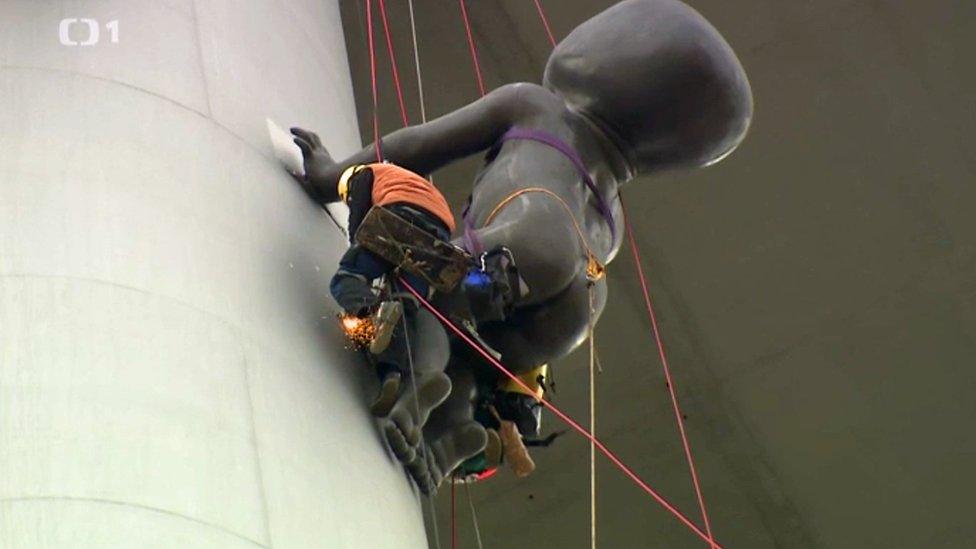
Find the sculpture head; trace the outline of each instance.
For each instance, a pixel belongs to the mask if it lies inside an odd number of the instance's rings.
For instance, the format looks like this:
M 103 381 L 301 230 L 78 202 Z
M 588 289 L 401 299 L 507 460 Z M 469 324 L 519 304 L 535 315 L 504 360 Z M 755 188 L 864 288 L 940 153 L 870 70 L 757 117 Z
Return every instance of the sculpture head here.
M 604 11 L 580 25 L 556 46 L 546 66 L 543 85 L 564 99 L 570 109 L 587 117 L 603 130 L 621 149 L 636 172 L 647 172 L 661 169 L 704 166 L 717 162 L 732 152 L 744 138 L 752 117 L 752 95 L 746 75 L 734 52 L 714 27 L 692 8 L 677 0 L 626 0 Z

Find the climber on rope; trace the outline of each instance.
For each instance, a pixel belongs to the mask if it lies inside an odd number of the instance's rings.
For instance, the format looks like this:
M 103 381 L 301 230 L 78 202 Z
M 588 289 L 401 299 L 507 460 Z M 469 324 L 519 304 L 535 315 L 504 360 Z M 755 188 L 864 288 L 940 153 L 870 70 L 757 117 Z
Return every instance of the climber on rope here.
M 479 382 L 475 406 L 475 419 L 486 429 L 488 440 L 484 451 L 463 461 L 451 475 L 455 482 L 469 483 L 484 480 L 493 476 L 500 466 L 507 465 L 518 478 L 528 477 L 537 468 L 527 448 L 534 447 L 548 447 L 563 431 L 553 433 L 544 438 L 540 438 L 542 423 L 542 399 L 548 389 L 548 364 L 519 375 L 525 387 L 495 373 L 487 382 Z
M 334 162 L 308 131 L 295 130 L 305 155 L 305 182 L 310 194 L 334 193 L 339 177 L 351 166 L 370 162 L 381 149 L 385 159 L 416 173 L 428 174 L 463 157 L 486 152 L 485 163 L 477 174 L 463 220 L 463 245 L 482 272 L 469 273 L 454 290 L 437 295 L 432 303 L 449 318 L 467 317 L 473 329 L 510 370 L 520 375 L 566 356 L 586 339 L 606 303 L 605 269 L 622 244 L 623 213 L 619 198 L 620 186 L 638 176 L 714 164 L 729 155 L 743 140 L 752 117 L 752 95 L 746 75 L 733 51 L 714 27 L 692 8 L 677 0 L 624 0 L 580 25 L 555 47 L 546 65 L 541 85 L 527 83 L 504 85 L 471 104 L 429 122 L 395 131 L 342 161 Z M 463 461 L 484 451 L 489 436 L 474 417 L 474 375 L 466 375 L 478 362 L 452 351 L 448 367 L 458 398 L 450 398 L 416 425 L 430 424 L 423 437 L 411 437 L 408 468 L 420 486 L 435 487 Z M 517 277 L 513 277 L 510 263 L 517 264 Z

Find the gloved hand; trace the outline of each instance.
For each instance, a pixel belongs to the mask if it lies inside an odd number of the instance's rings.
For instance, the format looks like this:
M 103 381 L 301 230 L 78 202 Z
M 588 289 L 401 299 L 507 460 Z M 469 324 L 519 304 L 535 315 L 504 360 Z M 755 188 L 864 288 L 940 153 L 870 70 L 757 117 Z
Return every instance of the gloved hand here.
M 354 309 L 356 310 L 347 310 L 345 314 L 359 318 L 368 318 L 372 316 L 372 307 L 365 306 Z
M 327 181 L 330 173 L 335 171 L 335 163 L 317 134 L 311 131 L 293 126 L 290 130 L 294 138 L 295 144 L 301 149 L 304 162 L 304 178 L 296 176 L 296 178 L 303 188 L 313 199 L 322 203 L 336 201 L 338 197 L 331 197 L 335 192 L 335 182 Z

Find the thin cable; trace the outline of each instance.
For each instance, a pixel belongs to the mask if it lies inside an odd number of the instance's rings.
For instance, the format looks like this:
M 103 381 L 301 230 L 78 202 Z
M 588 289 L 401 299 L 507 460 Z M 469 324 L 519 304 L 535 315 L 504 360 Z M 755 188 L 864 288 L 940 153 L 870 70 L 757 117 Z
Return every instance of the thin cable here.
M 596 431 L 595 423 L 596 419 L 595 408 L 595 379 L 596 355 L 594 318 L 595 314 L 594 303 L 594 293 L 593 284 L 590 284 L 588 289 L 589 297 L 589 322 L 588 333 L 590 357 L 589 364 L 590 431 L 595 439 Z M 595 445 L 592 438 L 590 444 L 590 507 L 591 521 L 591 549 L 596 549 L 597 539 L 596 529 L 597 524 L 596 489 L 596 471 L 595 464 L 596 460 Z
M 480 93 L 483 97 L 486 93 L 481 70 L 476 47 L 464 0 L 459 0 L 463 22 L 466 32 L 469 47 Z
M 597 449 L 609 459 L 619 469 L 638 486 L 703 540 L 709 541 L 715 549 L 723 549 L 718 543 L 710 540 L 704 532 L 673 505 L 652 488 L 600 441 L 575 421 L 547 400 L 540 398 L 539 403 L 548 409 L 573 429 L 594 443 Z M 422 296 L 405 280 L 401 276 L 400 280 L 409 292 L 426 308 L 430 311 L 447 327 L 497 369 L 527 392 L 531 393 L 532 389 L 496 359 Z
M 381 149 L 381 142 L 379 134 L 378 101 L 376 66 L 376 58 L 374 45 L 373 26 L 372 12 L 371 7 L 372 0 L 366 0 L 367 29 L 370 60 L 370 69 L 373 110 L 373 122 L 374 146 L 378 163 L 383 157 Z
M 681 438 L 707 535 L 707 540 L 713 548 L 716 547 L 698 477 L 687 436 L 684 428 L 683 419 L 677 400 L 675 387 L 671 375 L 659 329 L 642 267 L 639 253 L 628 218 L 625 210 L 624 214 L 627 233 L 644 296 L 646 308 L 651 322 L 655 339 L 667 381 L 673 407 Z M 540 0 L 533 0 L 552 47 L 556 47 L 556 42 Z M 622 196 L 621 203 L 623 208 Z
M 417 393 L 417 386 L 412 349 L 407 321 L 407 315 L 404 298 L 401 294 L 400 300 L 401 308 L 401 317 L 410 374 L 411 383 L 414 396 L 414 405 L 416 417 L 419 422 L 420 416 L 419 403 L 416 397 Z M 431 516 L 431 520 L 435 534 L 435 539 L 439 548 L 439 535 L 436 518 L 436 510 L 434 506 L 433 497 L 429 495 L 424 498 L 428 504 L 428 510 Z M 426 453 L 426 444 L 422 428 L 420 434 L 420 452 L 423 453 L 425 459 L 429 459 Z
M 464 485 L 468 503 L 472 519 L 473 527 L 475 533 L 478 549 L 483 549 L 483 545 L 478 520 L 470 490 L 469 482 L 464 484 Z
M 686 458 L 688 464 L 700 509 L 706 530 L 707 540 L 712 547 L 716 546 L 712 533 L 708 516 L 690 446 L 684 427 L 683 416 L 680 410 L 673 381 L 656 317 L 653 307 L 639 252 L 630 222 L 621 195 L 621 205 L 624 215 L 625 227 L 641 287 L 647 311 L 663 368 Z
M 413 0 L 408 0 L 409 13 L 413 47 L 414 58 L 416 70 L 421 117 L 421 122 L 426 123 L 427 119 L 425 107 L 425 98 L 423 88 L 419 52 L 414 14 Z
M 452 549 L 457 549 L 456 522 L 456 483 L 450 478 L 451 492 L 451 545 Z
M 388 52 L 390 60 L 392 76 L 394 81 L 401 116 L 404 127 L 409 125 L 408 117 L 405 105 L 400 82 L 399 73 L 396 61 L 391 34 L 388 22 L 385 4 L 385 0 L 379 0 L 380 10 Z
M 553 48 L 557 47 L 556 46 L 556 41 L 551 30 L 551 28 L 540 1 L 541 0 L 535 0 L 535 4 L 537 11 L 539 14 L 547 35 L 550 42 Z
M 367 21 L 369 45 L 373 103 L 374 141 L 378 161 L 382 160 L 381 144 L 379 138 L 377 81 L 376 76 L 376 63 L 373 32 L 373 26 L 371 4 L 371 0 L 366 0 Z M 417 386 L 412 351 L 406 317 L 405 305 L 401 297 L 401 307 L 405 309 L 402 317 L 403 323 L 404 336 L 409 365 L 412 388 L 416 396 Z M 432 498 L 428 495 L 426 498 L 437 545 L 439 547 L 439 535 L 436 518 L 436 514 Z M 419 405 L 416 398 L 414 398 L 415 411 L 418 421 L 420 416 Z M 424 452 L 426 447 L 422 430 L 421 431 L 421 451 Z

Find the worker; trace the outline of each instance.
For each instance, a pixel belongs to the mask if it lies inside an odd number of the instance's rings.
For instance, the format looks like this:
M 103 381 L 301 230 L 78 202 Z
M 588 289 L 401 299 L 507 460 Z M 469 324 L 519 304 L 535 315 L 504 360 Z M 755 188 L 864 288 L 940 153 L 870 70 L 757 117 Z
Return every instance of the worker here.
M 349 206 L 348 233 L 351 245 L 341 258 L 330 284 L 330 292 L 342 310 L 345 318 L 360 319 L 373 325 L 374 332 L 366 346 L 380 381 L 378 393 L 370 406 L 371 413 L 377 417 L 387 417 L 404 393 L 403 379 L 409 372 L 408 339 L 410 332 L 416 332 L 417 304 L 396 279 L 401 275 L 412 288 L 429 299 L 432 289 L 424 277 L 405 272 L 396 272 L 398 266 L 358 242 L 356 236 L 367 214 L 374 208 L 383 208 L 423 232 L 446 242 L 455 227 L 455 220 L 443 195 L 430 181 L 415 173 L 389 162 L 348 165 L 328 190 L 316 195 L 321 204 L 340 201 Z M 450 390 L 450 380 L 443 372 L 444 364 L 424 364 L 417 388 L 424 400 L 420 405 L 423 409 L 432 409 L 447 397 Z M 320 138 L 314 133 L 295 129 L 295 142 L 308 158 L 317 146 L 322 151 Z M 392 290 L 382 300 L 373 281 L 384 276 L 388 278 L 386 287 Z M 422 425 L 407 425 L 405 435 L 414 438 Z M 426 329 L 443 331 L 442 327 L 435 322 L 426 324 Z M 424 418 L 408 417 L 406 423 L 416 423 Z M 416 416 L 414 411 L 404 410 L 406 416 Z

